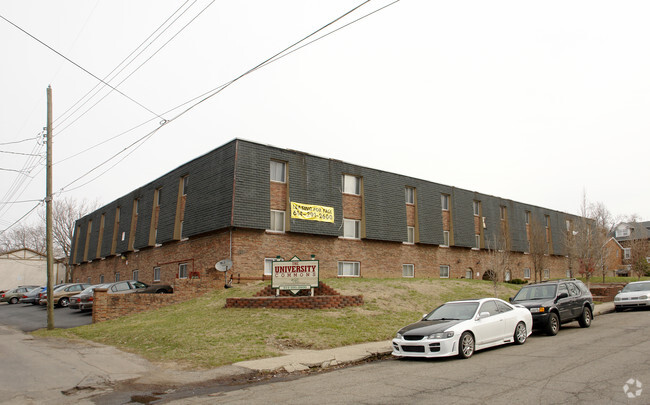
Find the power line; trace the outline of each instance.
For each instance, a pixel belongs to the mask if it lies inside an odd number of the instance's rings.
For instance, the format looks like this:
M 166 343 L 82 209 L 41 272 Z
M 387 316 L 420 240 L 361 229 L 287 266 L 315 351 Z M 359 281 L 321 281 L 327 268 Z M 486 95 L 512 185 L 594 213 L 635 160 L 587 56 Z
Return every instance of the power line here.
M 35 210 L 43 203 L 41 202 L 35 206 L 31 209 L 25 214 L 17 220 L 10 225 L 5 228 L 5 229 L 0 231 L 0 235 L 4 234 L 4 233 L 10 229 L 29 215 Z
M 6 151 L 0 150 L 0 153 L 16 155 L 27 156 L 39 156 L 37 157 L 43 156 L 40 154 L 36 154 L 24 153 L 20 152 Z
M 38 42 L 52 51 L 83 71 L 97 80 L 103 83 L 112 89 L 152 114 L 162 119 L 162 117 L 139 102 L 107 83 L 80 65 L 56 50 L 31 34 L 11 21 L 4 17 L 5 16 L 0 15 L 0 19 L 1 18 L 21 31 Z
M 161 24 L 127 56 L 108 73 L 104 78 L 104 80 L 112 81 L 116 77 L 130 65 L 164 33 L 183 15 L 196 3 L 196 0 L 179 15 L 148 44 L 142 48 L 155 34 L 171 20 L 173 16 L 177 14 L 190 0 L 187 0 L 178 8 Z M 95 92 L 76 108 L 75 107 L 91 93 L 101 85 L 98 83 L 92 88 L 55 120 L 54 122 L 61 120 L 59 126 L 72 117 L 72 115 L 78 111 L 102 90 L 105 86 L 103 86 Z M 85 111 L 71 123 L 57 132 L 59 134 L 70 126 L 89 111 L 111 93 L 109 92 L 98 101 Z M 139 66 L 123 80 L 114 87 L 117 87 L 144 65 L 151 57 Z M 113 73 L 136 53 L 141 47 L 142 49 L 135 56 L 118 71 L 113 76 Z M 67 117 L 63 118 L 67 114 L 74 108 L 74 110 Z M 166 42 L 156 53 L 167 44 Z M 181 31 L 185 28 L 184 26 Z
M 24 140 L 6 142 L 2 142 L 1 141 L 0 146 L 4 146 L 8 145 L 21 143 L 29 141 L 36 140 L 40 138 L 40 135 L 37 135 L 39 136 L 23 139 Z

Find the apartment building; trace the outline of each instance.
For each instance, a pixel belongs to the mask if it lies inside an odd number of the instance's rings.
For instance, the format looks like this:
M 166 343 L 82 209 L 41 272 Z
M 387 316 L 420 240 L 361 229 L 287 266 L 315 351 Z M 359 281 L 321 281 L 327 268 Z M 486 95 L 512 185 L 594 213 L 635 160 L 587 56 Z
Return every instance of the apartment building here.
M 568 226 L 578 217 L 550 209 L 335 160 L 239 139 L 234 140 L 189 162 L 78 220 L 74 234 L 71 259 L 75 280 L 94 283 L 136 278 L 145 282 L 172 282 L 175 278 L 224 277 L 215 270 L 215 262 L 228 258 L 233 261 L 232 273 L 247 277 L 270 275 L 272 261 L 279 257 L 287 260 L 295 256 L 305 260 L 313 256 L 320 262 L 320 278 L 353 277 L 484 278 L 490 270 L 488 252 L 499 235 L 503 235 L 504 247 L 512 253 L 511 271 L 498 277 L 508 279 L 530 279 L 534 277 L 530 255 L 533 222 L 542 224 L 547 266 L 543 272 L 542 278 L 566 277 L 568 271 L 564 243 Z

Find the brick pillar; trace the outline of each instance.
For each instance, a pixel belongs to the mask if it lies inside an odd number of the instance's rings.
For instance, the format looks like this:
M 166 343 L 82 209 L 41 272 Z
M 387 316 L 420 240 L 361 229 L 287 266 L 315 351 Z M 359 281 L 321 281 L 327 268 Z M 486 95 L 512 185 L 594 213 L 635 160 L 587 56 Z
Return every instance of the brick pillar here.
M 92 322 L 94 323 L 103 321 L 107 319 L 106 317 L 108 308 L 108 294 L 106 288 L 95 288 L 94 291 L 93 305 L 92 312 Z

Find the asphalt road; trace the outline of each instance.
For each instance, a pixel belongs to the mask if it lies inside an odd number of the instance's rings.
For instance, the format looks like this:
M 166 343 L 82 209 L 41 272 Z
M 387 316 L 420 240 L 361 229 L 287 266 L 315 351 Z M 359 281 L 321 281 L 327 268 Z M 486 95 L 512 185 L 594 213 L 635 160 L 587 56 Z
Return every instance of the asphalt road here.
M 580 329 L 576 322 L 562 328 L 557 336 L 552 337 L 534 333 L 523 346 L 510 345 L 478 352 L 469 360 L 449 359 L 417 360 L 410 359 L 380 361 L 324 373 L 315 374 L 294 380 L 224 388 L 204 389 L 202 393 L 190 398 L 178 398 L 182 392 L 163 396 L 161 403 L 186 404 L 267 404 L 271 403 L 384 404 L 406 403 L 475 404 L 650 404 L 650 311 L 605 314 L 597 317 L 589 329 Z M 628 393 L 636 397 L 628 399 Z
M 47 310 L 45 306 L 18 303 L 11 305 L 7 303 L 0 303 L 0 325 L 6 325 L 25 332 L 29 332 L 47 327 Z M 90 311 L 82 312 L 68 308 L 62 308 L 54 307 L 54 324 L 56 328 L 70 328 L 85 325 L 92 323 L 92 314 Z

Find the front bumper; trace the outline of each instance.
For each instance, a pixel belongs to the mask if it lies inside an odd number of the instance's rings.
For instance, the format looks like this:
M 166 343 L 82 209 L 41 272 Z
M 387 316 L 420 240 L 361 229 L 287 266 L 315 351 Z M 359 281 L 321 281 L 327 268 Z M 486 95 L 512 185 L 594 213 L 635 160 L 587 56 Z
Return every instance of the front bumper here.
M 458 354 L 458 338 L 452 337 L 453 338 L 441 339 L 424 339 L 415 341 L 393 338 L 392 345 L 393 350 L 392 355 L 400 357 L 424 357 L 428 358 L 453 356 Z
M 626 298 L 619 300 L 614 300 L 615 308 L 619 309 L 632 308 L 643 308 L 650 307 L 650 299 L 646 298 L 647 299 L 633 298 Z

